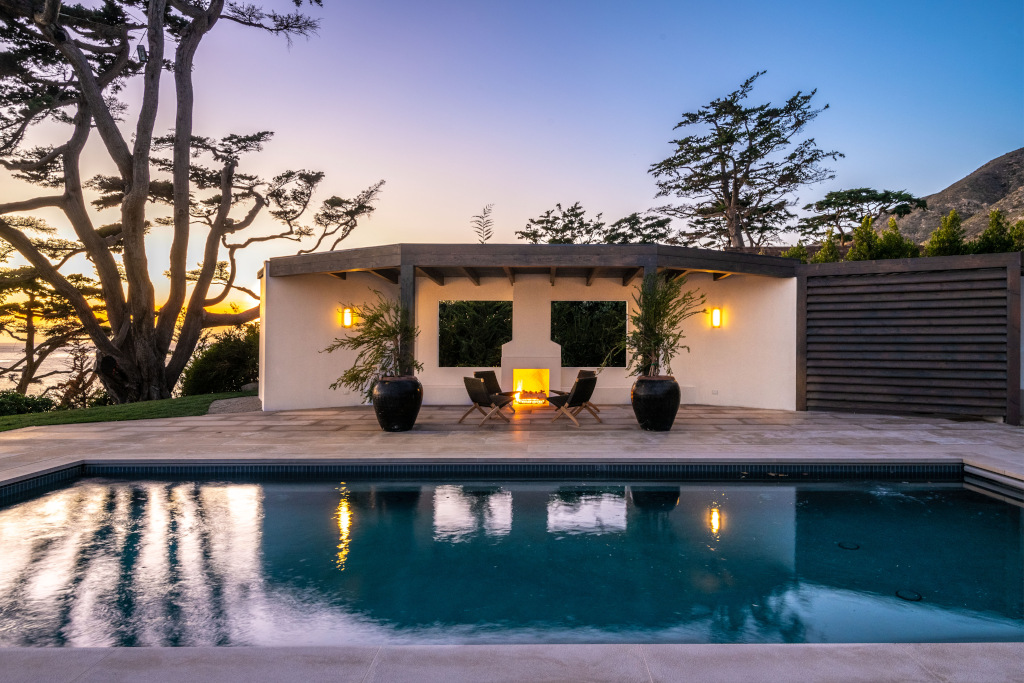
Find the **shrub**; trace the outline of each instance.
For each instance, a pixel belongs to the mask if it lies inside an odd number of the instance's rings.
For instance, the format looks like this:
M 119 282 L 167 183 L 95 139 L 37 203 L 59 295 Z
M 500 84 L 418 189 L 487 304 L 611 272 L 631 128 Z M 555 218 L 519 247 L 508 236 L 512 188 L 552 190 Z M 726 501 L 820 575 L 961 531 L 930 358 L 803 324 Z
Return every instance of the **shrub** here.
M 781 253 L 781 257 L 796 259 L 805 264 L 808 262 L 808 252 L 805 246 L 801 240 L 798 244 Z
M 1016 246 L 1014 237 L 1011 233 L 1010 221 L 997 209 L 990 212 L 988 227 L 974 240 L 967 244 L 969 253 L 981 254 L 1000 253 L 1010 252 L 1018 250 Z
M 186 396 L 202 394 L 238 391 L 246 384 L 258 380 L 259 338 L 259 325 L 254 323 L 225 331 L 194 355 L 185 369 L 182 379 L 182 395 Z
M 875 247 L 874 259 L 916 258 L 920 256 L 920 247 L 910 239 L 903 236 L 899 229 L 895 218 L 890 218 L 887 227 L 880 235 Z
M 961 225 L 961 218 L 956 211 L 952 210 L 949 215 L 941 217 L 940 226 L 931 235 L 925 247 L 925 255 L 930 257 L 937 256 L 960 255 L 966 253 L 965 232 Z
M 841 256 L 831 229 L 830 228 L 821 247 L 809 260 L 810 263 L 828 263 L 842 261 Z
M 501 346 L 512 339 L 512 301 L 440 301 L 439 306 L 439 367 L 498 367 L 501 363 Z
M 47 412 L 55 409 L 56 405 L 55 401 L 45 396 L 35 396 L 22 394 L 13 390 L 2 390 L 0 394 L 0 416 L 23 414 L 30 413 Z
M 626 367 L 626 355 L 624 343 L 627 331 L 627 301 L 552 301 L 551 306 L 551 340 L 561 345 L 561 366 L 566 367 L 595 367 L 603 364 L 613 367 Z
M 846 256 L 845 260 L 850 261 L 873 260 L 878 257 L 874 254 L 877 250 L 878 236 L 873 227 L 873 218 L 868 216 L 863 219 L 860 225 L 855 228 L 852 233 L 853 243 Z

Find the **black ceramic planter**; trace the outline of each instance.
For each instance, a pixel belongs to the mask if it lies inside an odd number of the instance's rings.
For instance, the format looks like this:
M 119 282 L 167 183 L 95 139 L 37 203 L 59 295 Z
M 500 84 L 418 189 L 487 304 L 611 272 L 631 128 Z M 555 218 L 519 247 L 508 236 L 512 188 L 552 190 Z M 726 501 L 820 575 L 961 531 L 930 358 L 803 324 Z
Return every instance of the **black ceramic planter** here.
M 422 402 L 423 390 L 419 381 L 413 376 L 404 376 L 400 377 L 383 377 L 375 384 L 372 394 L 372 402 L 378 422 L 383 430 L 390 432 L 408 431 L 414 426 Z
M 633 385 L 631 393 L 631 401 L 635 416 L 641 428 L 648 431 L 670 431 L 680 404 L 680 389 L 678 383 L 670 376 L 657 376 L 655 377 L 639 377 Z

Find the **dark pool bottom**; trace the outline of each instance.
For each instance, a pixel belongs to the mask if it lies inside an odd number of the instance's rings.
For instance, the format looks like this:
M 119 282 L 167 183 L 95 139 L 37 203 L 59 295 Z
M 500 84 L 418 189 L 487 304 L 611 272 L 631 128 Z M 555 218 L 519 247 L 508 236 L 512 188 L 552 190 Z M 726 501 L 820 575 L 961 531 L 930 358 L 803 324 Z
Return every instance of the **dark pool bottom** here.
M 93 478 L 0 509 L 0 645 L 108 646 L 337 645 L 400 643 L 686 643 L 1024 641 L 1024 514 L 1020 508 L 951 484 L 580 482 L 331 482 L 129 481 Z

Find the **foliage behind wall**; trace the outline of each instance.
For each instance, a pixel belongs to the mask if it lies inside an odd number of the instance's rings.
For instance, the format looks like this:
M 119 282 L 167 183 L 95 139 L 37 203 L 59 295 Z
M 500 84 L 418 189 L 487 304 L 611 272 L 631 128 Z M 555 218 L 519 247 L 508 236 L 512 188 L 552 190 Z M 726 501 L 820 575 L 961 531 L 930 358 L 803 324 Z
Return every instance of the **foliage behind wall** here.
M 561 363 L 563 367 L 593 367 L 600 366 L 611 349 L 622 343 L 626 336 L 627 309 L 625 301 L 553 301 L 551 307 L 551 339 L 562 346 L 562 358 Z M 625 367 L 626 361 L 624 347 L 610 359 L 607 365 L 614 367 Z
M 501 363 L 501 346 L 512 339 L 512 301 L 440 301 L 439 306 L 439 367 L 498 367 Z

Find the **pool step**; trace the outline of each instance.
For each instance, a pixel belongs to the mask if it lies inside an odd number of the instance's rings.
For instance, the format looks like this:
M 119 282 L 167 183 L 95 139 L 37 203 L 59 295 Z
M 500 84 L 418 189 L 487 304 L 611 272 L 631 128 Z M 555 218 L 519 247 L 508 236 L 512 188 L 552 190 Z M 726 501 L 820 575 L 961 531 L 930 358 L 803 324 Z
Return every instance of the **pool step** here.
M 1024 480 L 996 473 L 988 470 L 964 464 L 964 485 L 984 492 L 993 494 L 1002 499 L 1018 505 L 1024 505 Z

